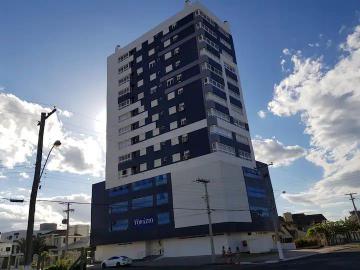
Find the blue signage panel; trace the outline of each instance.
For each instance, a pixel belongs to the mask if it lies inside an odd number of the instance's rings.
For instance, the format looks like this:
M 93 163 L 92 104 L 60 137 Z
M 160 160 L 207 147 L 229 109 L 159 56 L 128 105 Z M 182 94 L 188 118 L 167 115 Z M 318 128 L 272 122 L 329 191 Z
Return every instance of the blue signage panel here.
M 258 179 L 262 179 L 261 175 L 259 174 L 258 170 L 245 167 L 242 167 L 244 176 L 246 177 Z

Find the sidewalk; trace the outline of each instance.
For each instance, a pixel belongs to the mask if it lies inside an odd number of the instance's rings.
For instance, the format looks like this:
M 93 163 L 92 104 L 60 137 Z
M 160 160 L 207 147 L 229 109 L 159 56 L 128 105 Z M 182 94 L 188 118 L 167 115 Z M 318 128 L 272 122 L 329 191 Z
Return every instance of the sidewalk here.
M 197 266 L 206 265 L 211 263 L 211 255 L 205 255 L 203 256 L 172 257 L 161 257 L 152 261 L 135 262 L 134 265 L 138 266 Z M 346 244 L 348 245 L 335 246 L 316 249 L 311 249 L 289 250 L 284 251 L 285 261 L 293 260 L 307 257 L 319 254 L 324 254 L 333 252 L 354 247 L 357 245 L 350 244 Z M 279 260 L 277 252 L 270 252 L 272 253 L 260 254 L 252 254 L 242 253 L 240 256 L 240 264 L 254 264 L 275 263 L 279 262 Z M 227 264 L 226 258 L 222 258 L 221 256 L 217 256 L 216 260 L 216 264 Z

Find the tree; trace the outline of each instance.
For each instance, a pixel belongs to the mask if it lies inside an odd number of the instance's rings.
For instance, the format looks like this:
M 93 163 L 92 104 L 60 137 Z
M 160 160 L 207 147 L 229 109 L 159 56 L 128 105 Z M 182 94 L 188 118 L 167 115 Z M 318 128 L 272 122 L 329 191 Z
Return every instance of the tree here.
M 39 259 L 38 260 L 37 265 L 37 269 L 40 269 L 40 265 L 41 261 L 40 262 L 41 254 L 45 251 L 47 251 L 47 247 L 44 238 L 39 235 L 35 236 L 34 235 L 32 242 L 32 248 L 31 259 L 35 253 L 36 254 L 37 254 Z M 20 250 L 24 255 L 25 253 L 26 241 L 23 237 L 22 239 L 17 240 L 18 245 Z
M 346 238 L 350 239 L 349 235 L 351 231 L 352 232 L 360 229 L 360 228 L 359 224 L 349 219 L 344 219 L 346 220 L 332 221 L 327 221 L 322 223 L 316 224 L 309 228 L 307 232 L 307 236 L 312 237 L 317 237 L 323 235 L 324 235 L 326 239 L 328 244 L 331 244 L 337 235 L 342 235 L 346 236 Z

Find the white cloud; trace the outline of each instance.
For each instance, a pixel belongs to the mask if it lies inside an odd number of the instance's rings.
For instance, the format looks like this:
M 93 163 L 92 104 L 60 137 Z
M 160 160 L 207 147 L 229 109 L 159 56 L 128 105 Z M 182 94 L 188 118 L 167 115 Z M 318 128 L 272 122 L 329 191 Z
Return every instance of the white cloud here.
M 332 40 L 328 39 L 330 40 L 327 40 L 326 44 L 326 48 L 332 47 L 331 46 L 332 44 Z
M 360 183 L 359 179 L 360 171 L 360 117 L 360 26 L 357 26 L 352 34 L 348 35 L 345 42 L 340 46 L 342 53 L 340 59 L 334 66 L 329 68 L 324 62 L 323 57 L 313 58 L 305 58 L 298 54 L 291 55 L 293 70 L 290 74 L 274 87 L 274 99 L 269 103 L 268 108 L 273 114 L 284 117 L 299 114 L 305 127 L 305 131 L 310 137 L 311 149 L 307 156 L 308 160 L 324 169 L 324 176 L 312 188 L 305 192 L 297 194 L 287 194 L 283 196 L 290 201 L 305 204 L 330 204 L 346 198 L 342 195 L 350 190 L 360 192 Z
M 301 158 L 306 154 L 306 150 L 301 147 L 297 145 L 290 146 L 286 146 L 275 138 L 268 139 L 264 139 L 260 137 L 256 137 L 252 142 L 254 149 L 255 155 L 257 160 L 267 163 L 273 162 L 275 167 L 281 166 L 285 166 L 289 165 L 297 159 Z
M 320 45 L 317 41 L 316 43 L 309 43 L 308 46 L 311 47 L 320 47 Z
M 30 178 L 29 174 L 25 172 L 21 172 L 20 174 L 19 172 L 19 176 L 25 179 L 26 179 Z
M 283 54 L 286 55 L 290 55 L 291 54 L 289 49 L 288 48 L 284 48 L 282 51 Z
M 0 231 L 7 231 L 21 229 L 26 229 L 28 213 L 28 203 L 23 204 L 6 202 L 2 202 L 0 205 L 0 214 L 1 218 L 0 227 Z M 40 223 L 49 222 L 60 224 L 64 216 L 63 211 L 65 206 L 58 203 L 46 202 L 42 202 L 38 201 L 36 206 L 35 223 L 35 230 L 39 225 Z M 90 205 L 88 204 L 81 205 L 75 204 L 70 205 L 75 211 L 71 213 L 70 222 L 74 224 L 89 223 L 90 209 Z M 75 194 L 67 196 L 60 196 L 44 198 L 39 198 L 39 199 L 82 202 L 89 203 L 91 200 L 90 196 L 85 194 Z M 28 190 L 23 190 L 24 196 L 28 197 Z M 11 193 L 6 193 L 6 197 L 11 197 Z M 16 194 L 20 194 L 22 190 L 18 190 Z M 5 196 L 3 192 L 1 196 Z
M 43 107 L 38 104 L 27 102 L 11 94 L 4 93 L 0 93 L 0 139 L 2 143 L 0 145 L 0 159 L 3 165 L 10 168 L 17 164 L 28 162 L 33 158 L 36 149 L 38 132 L 37 122 L 41 112 L 48 112 L 52 109 Z M 103 174 L 104 166 L 104 149 L 103 144 L 100 139 L 94 136 L 77 135 L 65 129 L 60 119 L 55 114 L 47 119 L 45 131 L 43 154 L 48 153 L 49 149 L 55 140 L 60 140 L 63 144 L 53 151 L 47 169 L 57 171 L 81 174 L 90 174 L 95 176 L 99 176 Z M 68 117 L 72 116 L 69 112 L 62 110 L 59 114 Z
M 341 26 L 338 31 L 339 35 L 340 34 L 346 30 L 346 26 L 345 25 L 341 25 Z
M 257 111 L 259 112 L 257 113 L 260 118 L 264 119 L 266 116 L 266 112 L 262 110 L 259 110 L 261 111 Z

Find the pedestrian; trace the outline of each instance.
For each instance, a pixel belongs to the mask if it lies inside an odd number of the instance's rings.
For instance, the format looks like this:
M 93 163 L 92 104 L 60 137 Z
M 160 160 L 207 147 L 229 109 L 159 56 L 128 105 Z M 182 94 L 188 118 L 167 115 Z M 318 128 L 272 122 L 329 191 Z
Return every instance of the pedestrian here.
M 234 259 L 235 264 L 240 264 L 240 250 L 238 246 L 236 248 L 235 257 L 235 261 Z
M 225 257 L 226 255 L 226 253 L 225 246 L 222 246 L 222 257 Z
M 227 251 L 227 255 L 228 259 L 227 262 L 228 260 L 228 264 L 232 264 L 233 262 L 233 257 L 232 259 L 233 256 L 232 251 L 230 246 Z

